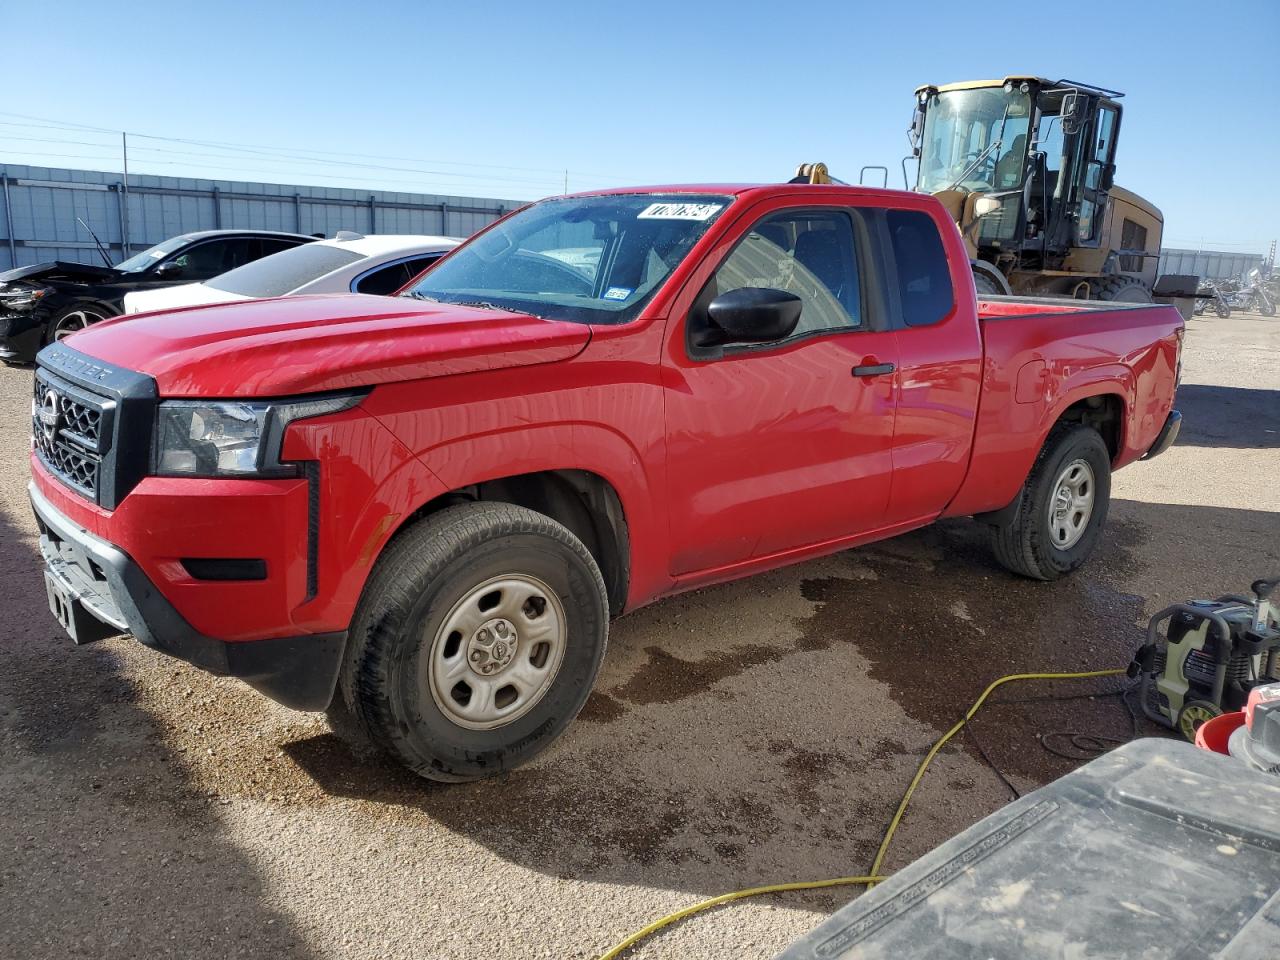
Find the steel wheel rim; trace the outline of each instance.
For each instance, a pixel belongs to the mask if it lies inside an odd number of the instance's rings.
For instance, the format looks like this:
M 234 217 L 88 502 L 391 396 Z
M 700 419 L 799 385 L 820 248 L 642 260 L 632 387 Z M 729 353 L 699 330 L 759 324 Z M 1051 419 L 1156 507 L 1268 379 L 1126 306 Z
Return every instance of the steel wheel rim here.
M 542 699 L 553 684 L 564 657 L 567 641 L 567 623 L 561 600 L 545 582 L 526 574 L 510 574 L 491 578 L 469 589 L 452 607 L 433 636 L 427 659 L 427 684 L 435 704 L 450 721 L 468 730 L 491 730 L 511 723 L 528 713 Z
M 102 320 L 102 316 L 87 310 L 77 310 L 65 314 L 59 321 L 53 333 L 53 341 L 59 341 L 70 335 L 86 328 L 93 323 Z
M 1093 468 L 1085 459 L 1076 459 L 1067 464 L 1059 474 L 1054 484 L 1047 511 L 1048 526 L 1053 544 L 1059 549 L 1070 549 L 1082 538 L 1089 524 L 1096 500 L 1096 482 Z

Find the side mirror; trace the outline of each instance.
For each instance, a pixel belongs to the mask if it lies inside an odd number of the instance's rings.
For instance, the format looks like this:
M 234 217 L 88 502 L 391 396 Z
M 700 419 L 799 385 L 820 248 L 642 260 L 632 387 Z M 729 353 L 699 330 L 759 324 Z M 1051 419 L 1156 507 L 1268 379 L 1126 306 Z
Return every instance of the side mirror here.
M 793 333 L 801 316 L 802 300 L 793 294 L 778 289 L 747 287 L 723 293 L 712 301 L 707 310 L 714 340 L 719 343 L 760 343 L 784 339 Z
M 155 271 L 155 276 L 160 278 L 173 279 L 180 277 L 184 271 L 184 266 L 175 261 L 169 261 L 159 265 Z
M 1078 92 L 1070 92 L 1064 97 L 1061 109 L 1062 127 L 1064 134 L 1069 136 L 1078 133 L 1083 127 L 1088 108 L 1088 100 L 1086 96 Z

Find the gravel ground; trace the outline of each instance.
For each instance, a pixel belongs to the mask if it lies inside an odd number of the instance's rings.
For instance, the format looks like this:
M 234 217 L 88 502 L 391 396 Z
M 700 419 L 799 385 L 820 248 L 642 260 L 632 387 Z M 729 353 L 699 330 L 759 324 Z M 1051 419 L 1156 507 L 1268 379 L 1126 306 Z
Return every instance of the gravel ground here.
M 0 368 L 0 868 L 0 957 L 590 958 L 658 914 L 747 885 L 865 872 L 893 808 L 923 751 L 991 679 L 1008 672 L 1124 666 L 1148 615 L 1172 600 L 1242 589 L 1255 577 L 1280 570 L 1280 392 L 1280 320 L 1192 320 L 1180 406 L 1187 418 L 1183 436 L 1169 454 L 1116 476 L 1110 529 L 1094 562 L 1074 578 L 1048 585 L 1015 580 L 995 566 L 974 523 L 951 522 L 893 541 L 657 604 L 616 622 L 605 668 L 582 719 L 539 761 L 502 779 L 449 788 L 416 781 L 384 761 L 351 755 L 317 717 L 280 709 L 236 682 L 218 680 L 119 638 L 77 649 L 64 638 L 46 608 L 25 494 L 30 371 Z M 637 951 L 635 957 L 769 957 L 847 899 L 848 891 L 758 899 L 687 922 Z M 1040 748 L 1038 734 L 1065 729 L 1129 736 L 1129 716 L 1113 699 L 991 706 L 973 724 L 977 740 L 1019 790 L 1048 781 L 1073 766 Z M 899 867 L 1008 801 L 1010 792 L 966 739 L 941 754 L 919 791 L 886 866 Z

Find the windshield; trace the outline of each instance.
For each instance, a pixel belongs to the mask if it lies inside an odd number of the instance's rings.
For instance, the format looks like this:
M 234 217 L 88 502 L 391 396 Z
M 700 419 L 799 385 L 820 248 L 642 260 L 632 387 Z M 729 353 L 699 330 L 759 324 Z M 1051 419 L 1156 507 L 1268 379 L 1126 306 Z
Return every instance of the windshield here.
M 252 298 L 265 298 L 282 296 L 341 267 L 362 259 L 362 255 L 351 250 L 320 244 L 303 244 L 268 256 L 236 268 L 205 282 L 208 287 Z
M 982 88 L 934 93 L 928 99 L 922 138 L 917 190 L 931 193 L 958 186 L 975 193 L 1015 188 L 1022 183 L 1031 105 L 1029 93 L 1001 88 Z
M 519 212 L 462 247 L 430 271 L 403 295 L 445 302 L 499 308 L 582 323 L 617 324 L 632 319 L 732 200 L 726 196 L 630 194 L 546 200 Z
M 115 266 L 116 270 L 126 273 L 137 273 L 145 271 L 163 258 L 190 243 L 194 238 L 188 235 L 182 235 L 165 241 L 127 259 Z

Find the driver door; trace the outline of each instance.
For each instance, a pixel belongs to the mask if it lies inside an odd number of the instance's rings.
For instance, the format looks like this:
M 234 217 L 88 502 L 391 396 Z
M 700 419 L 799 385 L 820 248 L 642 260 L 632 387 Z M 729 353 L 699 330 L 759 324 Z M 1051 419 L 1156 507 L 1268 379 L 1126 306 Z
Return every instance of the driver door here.
M 683 318 L 669 326 L 666 383 L 668 515 L 673 577 L 713 574 L 718 569 L 876 530 L 883 524 L 890 492 L 897 350 L 893 332 L 883 327 L 870 290 L 873 222 L 859 211 L 834 204 L 786 208 L 787 201 L 772 201 L 724 242 L 731 245 Z M 781 341 L 719 348 L 710 355 L 700 354 L 688 334 L 704 322 L 706 306 L 718 295 L 744 287 L 767 287 L 794 293 L 803 303 L 795 333 Z

